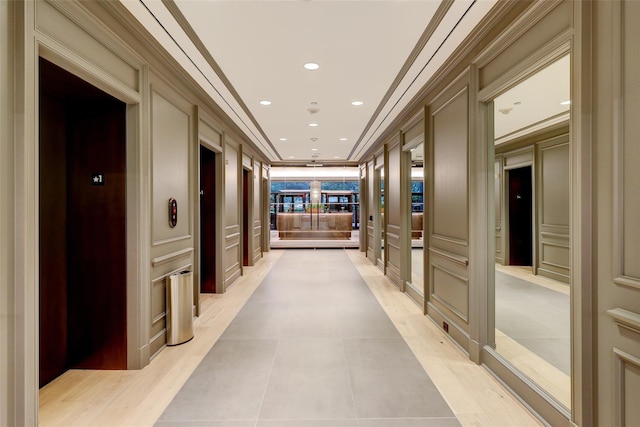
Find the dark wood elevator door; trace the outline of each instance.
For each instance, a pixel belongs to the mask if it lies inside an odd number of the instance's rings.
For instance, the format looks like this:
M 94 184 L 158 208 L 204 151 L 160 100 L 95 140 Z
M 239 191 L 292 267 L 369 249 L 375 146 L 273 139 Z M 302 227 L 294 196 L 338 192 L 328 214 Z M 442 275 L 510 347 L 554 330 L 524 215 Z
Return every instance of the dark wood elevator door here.
M 533 238 L 532 211 L 533 207 L 532 194 L 532 168 L 530 166 L 514 169 L 508 171 L 509 197 L 509 265 L 513 265 L 532 266 L 532 244 Z
M 126 322 L 126 105 L 42 58 L 40 64 L 40 154 L 39 158 L 40 188 L 40 386 L 44 385 L 70 368 L 105 369 L 127 369 Z
M 216 293 L 216 250 L 215 243 L 216 239 L 215 218 L 215 201 L 216 197 L 215 188 L 215 153 L 205 147 L 201 146 L 200 151 L 200 248 L 201 255 L 200 260 L 200 282 L 201 292 L 206 293 Z

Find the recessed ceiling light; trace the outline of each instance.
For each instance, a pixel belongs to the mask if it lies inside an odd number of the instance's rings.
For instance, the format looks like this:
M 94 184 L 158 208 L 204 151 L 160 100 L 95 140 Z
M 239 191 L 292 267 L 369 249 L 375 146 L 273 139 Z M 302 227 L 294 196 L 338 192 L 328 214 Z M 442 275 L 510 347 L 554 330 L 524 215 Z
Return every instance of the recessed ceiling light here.
M 571 103 L 571 101 L 569 100 L 565 100 L 567 101 L 560 102 L 560 105 L 570 105 Z
M 309 123 L 309 126 L 312 127 L 317 127 L 318 125 L 318 123 Z
M 347 141 L 348 139 L 344 137 L 340 138 L 340 141 Z
M 340 159 L 340 156 L 335 156 L 332 158 L 336 159 Z
M 312 148 L 311 151 L 316 151 L 319 149 L 315 148 Z
M 292 156 L 287 157 L 290 159 L 294 159 L 296 157 Z
M 272 102 L 268 100 L 261 100 L 259 101 L 260 105 L 267 106 L 272 104 Z
M 287 138 L 281 138 L 278 140 L 283 141 L 287 141 Z
M 304 64 L 304 68 L 308 70 L 316 70 L 320 68 L 319 64 L 313 62 L 309 62 L 309 63 Z
M 355 100 L 357 101 L 352 101 L 351 105 L 352 104 L 354 106 L 360 106 L 364 104 L 364 102 L 363 101 Z

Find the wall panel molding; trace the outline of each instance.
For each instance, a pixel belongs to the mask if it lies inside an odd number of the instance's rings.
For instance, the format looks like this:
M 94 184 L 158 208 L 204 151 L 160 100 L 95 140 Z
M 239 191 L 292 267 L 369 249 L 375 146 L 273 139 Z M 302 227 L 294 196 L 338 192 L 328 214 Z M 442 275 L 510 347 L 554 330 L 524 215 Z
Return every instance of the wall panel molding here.
M 638 16 L 638 5 L 632 1 L 621 1 L 619 8 L 620 15 L 615 18 L 621 22 L 616 31 L 619 42 L 616 60 L 619 64 L 614 73 L 614 90 L 616 97 L 614 104 L 613 124 L 614 128 L 613 137 L 614 150 L 613 155 L 613 190 L 614 222 L 613 220 L 614 276 L 613 283 L 633 289 L 640 289 L 640 266 L 637 261 L 637 257 L 640 252 L 640 225 L 637 219 L 640 214 L 640 196 L 637 191 L 637 184 L 640 180 L 640 171 L 637 166 L 640 162 L 640 149 L 637 143 L 637 137 L 640 127 L 636 114 L 640 109 L 640 102 L 638 98 L 640 91 L 637 86 L 637 76 L 640 71 L 640 61 L 637 56 L 637 41 L 640 36 L 640 29 L 630 16 Z
M 430 278 L 433 284 L 432 298 L 450 311 L 466 324 L 469 322 L 469 282 L 468 278 L 432 261 L 430 268 Z
M 152 266 L 156 267 L 157 266 L 171 262 L 177 259 L 190 256 L 194 250 L 194 247 L 190 247 L 161 256 L 152 259 L 151 262 Z
M 613 367 L 614 389 L 614 414 L 615 418 L 614 427 L 629 427 L 635 425 L 640 417 L 640 410 L 637 399 L 637 390 L 640 389 L 640 358 L 614 347 L 613 351 L 614 369 Z

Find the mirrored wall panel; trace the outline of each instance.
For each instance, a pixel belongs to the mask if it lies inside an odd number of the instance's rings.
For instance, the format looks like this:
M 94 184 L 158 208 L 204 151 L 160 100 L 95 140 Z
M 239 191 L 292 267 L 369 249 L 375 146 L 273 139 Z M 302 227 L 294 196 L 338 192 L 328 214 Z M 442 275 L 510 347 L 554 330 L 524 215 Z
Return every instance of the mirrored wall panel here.
M 495 180 L 493 205 L 495 222 L 495 269 L 494 273 L 495 309 L 495 350 L 511 364 L 547 392 L 550 397 L 565 407 L 570 408 L 571 391 L 570 322 L 570 280 L 569 261 L 570 253 L 569 224 L 570 200 L 569 130 L 570 100 L 570 59 L 568 55 L 553 62 L 495 99 L 493 103 L 493 131 L 495 144 L 491 147 Z
M 410 259 L 411 265 L 411 276 L 409 286 L 422 297 L 424 297 L 424 223 L 425 219 L 424 188 L 424 144 L 422 143 L 410 150 L 411 163 L 410 174 L 411 172 L 410 189 L 410 205 L 409 210 L 411 214 L 411 255 Z

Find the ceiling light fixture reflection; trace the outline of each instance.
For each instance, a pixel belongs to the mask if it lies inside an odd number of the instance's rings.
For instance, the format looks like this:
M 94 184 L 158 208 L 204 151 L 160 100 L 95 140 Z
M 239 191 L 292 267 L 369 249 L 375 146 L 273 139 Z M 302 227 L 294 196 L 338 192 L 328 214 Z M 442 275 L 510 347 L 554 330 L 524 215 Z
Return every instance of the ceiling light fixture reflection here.
M 281 138 L 278 140 L 283 141 L 287 141 L 287 138 Z
M 309 62 L 309 63 L 304 64 L 304 68 L 308 70 L 316 70 L 320 68 L 319 64 L 313 62 Z
M 357 100 L 356 101 L 352 101 L 351 105 L 352 104 L 354 106 L 361 106 L 365 103 L 363 101 Z
M 316 151 L 319 149 L 315 148 L 312 148 L 311 151 Z
M 346 141 L 349 139 L 344 137 L 339 139 L 341 141 Z
M 268 100 L 261 100 L 260 99 L 259 104 L 264 106 L 268 106 L 272 104 L 272 102 Z
M 571 101 L 569 100 L 565 100 L 567 101 L 560 102 L 560 105 L 570 105 L 571 103 Z
M 315 127 L 319 126 L 318 123 L 309 123 L 310 128 L 311 127 Z

